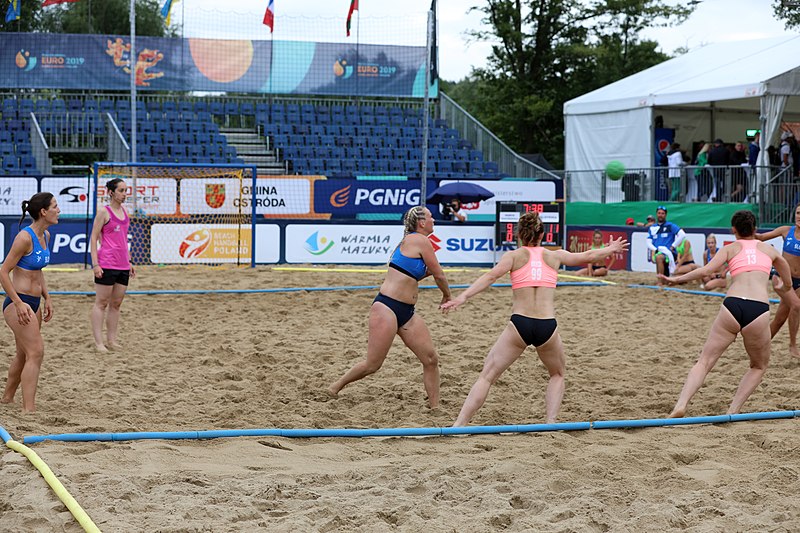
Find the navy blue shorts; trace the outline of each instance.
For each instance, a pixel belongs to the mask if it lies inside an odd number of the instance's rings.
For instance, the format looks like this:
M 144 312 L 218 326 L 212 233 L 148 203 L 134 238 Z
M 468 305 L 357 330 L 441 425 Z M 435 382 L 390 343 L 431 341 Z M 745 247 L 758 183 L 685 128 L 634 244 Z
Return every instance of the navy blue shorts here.
M 415 308 L 414 305 L 404 303 L 379 293 L 376 297 L 373 302 L 379 302 L 390 308 L 396 316 L 398 328 L 400 328 L 413 318 Z
M 30 306 L 34 313 L 36 313 L 40 306 L 41 297 L 37 297 L 31 296 L 26 294 L 18 293 L 18 295 L 22 301 Z M 3 311 L 12 303 L 13 303 L 10 297 L 6 297 L 3 303 L 2 307 Z

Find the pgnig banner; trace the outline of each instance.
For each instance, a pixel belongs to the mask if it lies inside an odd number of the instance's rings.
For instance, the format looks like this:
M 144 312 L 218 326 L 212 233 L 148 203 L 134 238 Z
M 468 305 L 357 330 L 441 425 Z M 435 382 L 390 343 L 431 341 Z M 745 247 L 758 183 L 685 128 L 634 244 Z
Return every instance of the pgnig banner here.
M 362 95 L 402 97 L 422 97 L 424 93 L 425 65 L 425 47 L 360 44 L 357 48 L 351 43 L 325 43 L 290 41 L 266 41 L 138 37 L 133 52 L 128 36 L 98 35 L 0 33 L 0 88 L 128 90 L 133 69 L 138 88 L 162 91 L 217 91 L 251 93 Z M 431 87 L 431 95 L 435 97 L 437 84 Z

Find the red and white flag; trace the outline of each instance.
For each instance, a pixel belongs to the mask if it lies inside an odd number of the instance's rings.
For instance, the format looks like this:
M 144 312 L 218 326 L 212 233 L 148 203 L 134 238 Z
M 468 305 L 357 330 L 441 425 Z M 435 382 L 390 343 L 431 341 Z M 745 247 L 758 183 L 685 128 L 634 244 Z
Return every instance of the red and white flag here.
M 58 4 L 69 3 L 77 2 L 79 0 L 44 0 L 42 6 L 42 7 L 46 7 L 46 6 Z
M 274 29 L 274 0 L 269 0 L 268 4 L 263 21 L 263 24 L 266 25 L 270 28 L 270 32 L 272 33 Z

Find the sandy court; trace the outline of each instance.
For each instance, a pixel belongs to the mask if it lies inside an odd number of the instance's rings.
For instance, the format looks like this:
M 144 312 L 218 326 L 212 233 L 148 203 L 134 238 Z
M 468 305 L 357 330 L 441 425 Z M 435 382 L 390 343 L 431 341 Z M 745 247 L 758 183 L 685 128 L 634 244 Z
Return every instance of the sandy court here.
M 232 438 L 203 441 L 143 441 L 104 443 L 43 443 L 31 445 L 103 531 L 683 531 L 797 531 L 800 515 L 796 505 L 800 487 L 798 420 L 681 427 L 465 437 L 345 439 Z M 492 345 L 510 316 L 510 288 L 489 289 L 449 316 L 438 314 L 439 291 L 423 290 L 416 310 L 427 322 L 440 354 L 442 407 L 434 412 L 426 407 L 419 362 L 397 339 L 381 371 L 344 389 L 337 400 L 322 391 L 365 353 L 367 314 L 376 290 L 209 295 L 129 295 L 124 304 L 121 331 L 124 352 L 95 354 L 88 324 L 92 296 L 56 296 L 54 320 L 44 328 L 46 351 L 35 414 L 23 416 L 16 405 L 0 405 L 0 422 L 14 437 L 65 432 L 106 432 L 260 428 L 403 427 L 450 426 Z M 669 412 L 723 299 L 625 287 L 624 283 L 653 283 L 654 275 L 612 273 L 616 287 L 559 287 L 556 298 L 557 318 L 568 356 L 567 387 L 560 421 L 663 417 Z M 251 269 L 143 268 L 130 289 L 215 289 L 379 285 L 384 273 L 278 272 L 266 267 Z M 7 449 L 0 454 L 0 530 L 79 531 L 80 527 L 24 457 Z M 483 425 L 543 422 L 546 373 L 531 349 L 496 384 L 473 423 Z M 800 361 L 789 358 L 786 330 L 773 342 L 773 359 L 764 381 L 745 406 L 745 412 L 800 408 Z M 718 364 L 690 407 L 690 415 L 724 414 L 748 360 L 738 339 Z M 50 272 L 47 277 L 50 290 L 93 290 L 90 272 Z M 13 335 L 5 325 L 0 337 L 2 383 L 13 348 Z M 450 283 L 470 283 L 480 272 L 449 272 Z

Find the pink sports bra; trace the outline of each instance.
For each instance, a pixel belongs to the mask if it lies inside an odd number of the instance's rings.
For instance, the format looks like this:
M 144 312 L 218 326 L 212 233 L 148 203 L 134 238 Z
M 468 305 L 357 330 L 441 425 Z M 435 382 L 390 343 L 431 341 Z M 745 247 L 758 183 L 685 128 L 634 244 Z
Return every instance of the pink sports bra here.
M 529 251 L 529 260 L 522 268 L 512 271 L 510 275 L 513 289 L 525 287 L 556 287 L 557 279 L 557 272 L 543 260 L 543 247 L 523 247 Z
M 735 256 L 728 261 L 731 276 L 734 277 L 743 272 L 758 271 L 769 273 L 772 266 L 772 261 L 768 255 L 757 249 L 758 240 L 740 240 L 734 241 L 740 244 L 742 248 Z

